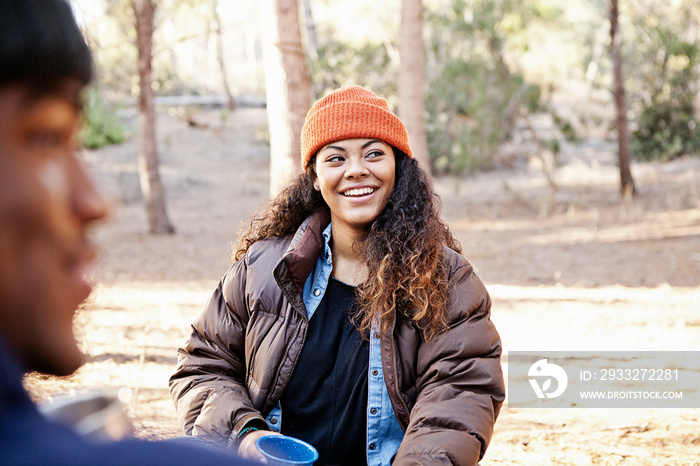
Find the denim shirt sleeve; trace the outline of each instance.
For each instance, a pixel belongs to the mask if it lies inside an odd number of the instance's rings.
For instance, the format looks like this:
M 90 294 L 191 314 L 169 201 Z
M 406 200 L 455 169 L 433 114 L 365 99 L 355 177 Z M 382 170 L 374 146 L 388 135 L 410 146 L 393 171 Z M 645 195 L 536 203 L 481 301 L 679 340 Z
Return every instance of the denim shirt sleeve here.
M 370 354 L 368 381 L 367 429 L 367 439 L 366 448 L 368 466 L 389 466 L 399 447 L 404 435 L 403 431 L 394 412 L 388 393 L 383 374 L 380 346 L 380 342 L 377 334 L 373 333 L 370 339 Z M 306 280 L 303 290 L 303 299 L 307 312 L 307 318 L 311 319 L 325 293 L 332 271 L 332 256 L 330 246 L 331 224 L 323 231 L 324 245 L 324 252 L 318 259 L 314 270 Z M 267 421 L 271 429 L 279 432 L 281 425 L 281 407 L 279 402 L 268 416 Z

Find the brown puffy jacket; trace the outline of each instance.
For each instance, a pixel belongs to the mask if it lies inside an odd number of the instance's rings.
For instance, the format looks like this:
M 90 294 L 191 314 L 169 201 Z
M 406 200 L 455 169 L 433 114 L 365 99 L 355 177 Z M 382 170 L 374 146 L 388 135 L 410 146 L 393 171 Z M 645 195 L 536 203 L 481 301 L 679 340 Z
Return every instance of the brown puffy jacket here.
M 268 427 L 264 418 L 278 402 L 291 376 L 304 344 L 308 323 L 302 296 L 303 286 L 323 249 L 322 232 L 328 222 L 328 215 L 316 214 L 305 221 L 294 236 L 264 240 L 251 246 L 244 258 L 233 264 L 195 322 L 188 343 L 179 350 L 178 368 L 170 380 L 170 392 L 175 402 L 179 418 L 186 432 L 235 448 L 237 435 L 246 426 Z M 474 465 L 482 457 L 491 439 L 494 424 L 505 396 L 505 391 L 500 362 L 501 348 L 499 335 L 490 319 L 490 298 L 470 264 L 455 251 L 447 250 L 452 290 L 447 317 L 449 329 L 426 344 L 411 321 L 400 317 L 394 322 L 394 332 L 381 336 L 382 362 L 388 391 L 397 417 L 406 433 L 393 465 L 443 464 Z

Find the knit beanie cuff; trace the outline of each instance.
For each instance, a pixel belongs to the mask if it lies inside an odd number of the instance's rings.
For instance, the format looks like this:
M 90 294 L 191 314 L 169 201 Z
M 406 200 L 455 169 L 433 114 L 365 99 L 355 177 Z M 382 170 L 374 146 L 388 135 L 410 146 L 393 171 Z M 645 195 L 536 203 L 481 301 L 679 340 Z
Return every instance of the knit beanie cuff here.
M 358 86 L 349 86 L 335 91 L 317 102 L 311 109 L 307 115 L 301 137 L 301 163 L 305 171 L 311 159 L 322 147 L 335 141 L 358 138 L 378 139 L 400 150 L 412 158 L 412 154 L 406 130 L 402 122 L 390 110 L 385 100 Z

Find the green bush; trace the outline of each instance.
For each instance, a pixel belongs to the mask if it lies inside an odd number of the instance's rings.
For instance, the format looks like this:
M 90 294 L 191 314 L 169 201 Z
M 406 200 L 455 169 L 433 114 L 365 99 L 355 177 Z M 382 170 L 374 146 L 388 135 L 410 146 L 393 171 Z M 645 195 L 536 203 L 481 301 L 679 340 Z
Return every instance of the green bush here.
M 570 122 L 566 120 L 558 115 L 553 111 L 551 111 L 554 123 L 561 132 L 567 142 L 575 143 L 579 141 L 580 139 L 575 129 Z
M 479 8 L 472 8 L 466 1 L 455 0 L 450 14 L 431 12 L 427 15 L 426 27 L 428 36 L 426 69 L 429 88 L 426 98 L 426 108 L 430 116 L 428 122 L 428 142 L 435 172 L 459 174 L 488 168 L 498 145 L 511 137 L 520 108 L 524 107 L 533 112 L 539 110 L 540 88 L 525 82 L 521 75 L 512 71 L 505 61 L 505 38 L 500 23 L 504 17 L 503 12 L 492 2 L 486 2 Z
M 689 102 L 684 102 L 688 96 L 685 95 L 663 101 L 657 98 L 648 107 L 644 108 L 638 120 L 638 129 L 631 134 L 631 148 L 633 156 L 638 159 L 668 161 L 683 155 L 692 154 L 700 152 L 700 130 L 693 116 L 693 109 Z
M 494 81 L 493 73 L 488 68 L 486 63 L 475 60 L 465 61 L 454 59 L 444 63 L 430 75 L 430 87 L 426 97 L 426 107 L 430 117 L 427 122 L 428 139 L 434 170 L 439 173 L 448 172 L 458 174 L 465 171 L 472 172 L 486 167 L 490 161 L 493 151 L 504 136 L 505 110 L 508 104 L 510 92 L 503 92 Z
M 646 23 L 642 22 L 640 26 L 645 32 L 647 39 L 643 44 L 638 46 L 638 61 L 643 62 L 642 69 L 646 93 L 642 94 L 636 119 L 636 128 L 630 135 L 630 145 L 632 156 L 639 159 L 668 161 L 683 155 L 700 153 L 700 123 L 697 118 L 694 102 L 700 77 L 700 46 L 694 41 L 688 41 L 683 38 L 683 28 L 671 23 Z
M 688 69 L 673 71 L 665 83 L 655 91 L 648 104 L 644 106 L 637 120 L 637 129 L 633 131 L 630 140 L 633 157 L 644 160 L 658 160 L 667 161 L 683 155 L 697 153 L 700 149 L 700 126 L 696 120 L 693 105 L 693 93 L 691 89 L 695 73 L 690 73 Z M 688 55 L 681 55 L 692 59 L 687 62 L 697 61 L 698 49 L 697 44 L 688 44 Z
M 90 87 L 85 94 L 84 122 L 81 134 L 81 140 L 83 147 L 90 149 L 95 149 L 114 144 L 119 144 L 125 141 L 127 134 L 127 128 L 118 118 L 115 107 L 108 103 L 101 92 L 98 87 Z

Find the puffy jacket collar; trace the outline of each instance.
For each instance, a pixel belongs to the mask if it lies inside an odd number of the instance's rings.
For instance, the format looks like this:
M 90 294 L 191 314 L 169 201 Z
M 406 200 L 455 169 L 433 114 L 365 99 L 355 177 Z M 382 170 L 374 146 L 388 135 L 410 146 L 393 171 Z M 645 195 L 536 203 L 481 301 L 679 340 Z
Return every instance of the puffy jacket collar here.
M 302 289 L 308 277 L 312 272 L 316 264 L 318 257 L 323 253 L 324 245 L 323 232 L 330 222 L 330 212 L 326 209 L 320 209 L 313 214 L 302 223 L 295 234 L 283 258 L 283 261 L 287 267 L 290 277 L 295 285 Z

